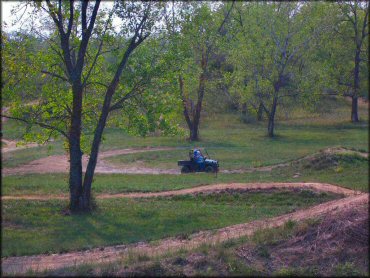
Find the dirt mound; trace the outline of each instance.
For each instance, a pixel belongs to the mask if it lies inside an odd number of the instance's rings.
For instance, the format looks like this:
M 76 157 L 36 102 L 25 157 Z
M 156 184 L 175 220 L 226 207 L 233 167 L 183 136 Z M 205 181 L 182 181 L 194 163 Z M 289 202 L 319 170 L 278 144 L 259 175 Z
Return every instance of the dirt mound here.
M 363 160 L 368 158 L 367 153 L 364 153 L 346 149 L 340 148 L 329 148 L 311 156 L 309 156 L 304 159 L 297 161 L 296 166 L 304 168 L 310 168 L 316 170 L 321 170 L 336 167 L 341 163 L 339 162 L 345 161 L 352 162 L 356 160 Z
M 325 215 L 319 223 L 315 225 L 308 226 L 308 228 L 298 232 L 287 240 L 280 242 L 276 244 L 252 246 L 248 244 L 237 249 L 236 252 L 239 257 L 245 260 L 246 264 L 258 265 L 269 272 L 278 272 L 284 269 L 298 269 L 312 271 L 316 274 L 327 276 L 338 275 L 338 271 L 350 272 L 348 274 L 352 274 L 368 273 L 369 269 L 369 258 L 368 254 L 369 248 L 368 240 L 369 236 L 369 229 L 368 206 L 364 205 L 357 205 L 347 209 L 341 210 Z

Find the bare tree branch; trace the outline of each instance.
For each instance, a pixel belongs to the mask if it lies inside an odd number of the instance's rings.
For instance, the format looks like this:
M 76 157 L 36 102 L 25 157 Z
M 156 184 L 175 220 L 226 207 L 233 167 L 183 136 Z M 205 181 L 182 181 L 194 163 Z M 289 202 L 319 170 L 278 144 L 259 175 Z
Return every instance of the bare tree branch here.
M 113 14 L 114 8 L 110 12 L 108 20 L 106 22 L 104 30 L 102 36 L 102 40 L 101 38 L 100 43 L 96 54 L 92 64 L 86 76 L 85 78 L 84 76 L 83 87 L 87 84 L 86 83 L 90 76 L 93 69 L 94 68 L 99 56 L 102 54 L 101 51 L 103 44 L 104 40 L 103 38 L 106 33 L 107 30 Z
M 58 74 L 50 72 L 45 70 L 41 70 L 41 72 L 52 76 L 60 79 L 64 81 L 68 82 L 68 79 Z
M 57 131 L 67 138 L 68 140 L 69 138 L 68 134 L 64 131 L 54 126 L 52 126 L 48 124 L 36 121 L 27 120 L 23 118 L 9 116 L 5 115 L 1 115 L 1 117 L 8 118 L 8 119 L 12 119 L 24 122 L 28 124 L 35 124 L 40 126 L 41 127 L 48 129 Z

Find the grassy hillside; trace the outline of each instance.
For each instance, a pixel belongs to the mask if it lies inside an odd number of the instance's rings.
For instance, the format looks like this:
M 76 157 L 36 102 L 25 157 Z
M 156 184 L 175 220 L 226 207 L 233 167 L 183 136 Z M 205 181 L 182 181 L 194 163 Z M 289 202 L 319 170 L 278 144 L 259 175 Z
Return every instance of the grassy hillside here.
M 143 199 L 114 199 L 97 201 L 99 209 L 90 215 L 78 215 L 64 216 L 61 211 L 65 203 L 60 201 L 3 201 L 2 238 L 2 256 L 18 256 L 52 252 L 51 253 L 118 244 L 154 240 L 171 236 L 185 236 L 200 230 L 213 229 L 254 220 L 271 217 L 304 208 L 340 197 L 339 195 L 324 193 L 315 193 L 307 190 L 297 191 L 282 190 L 278 191 L 238 193 L 203 194 Z

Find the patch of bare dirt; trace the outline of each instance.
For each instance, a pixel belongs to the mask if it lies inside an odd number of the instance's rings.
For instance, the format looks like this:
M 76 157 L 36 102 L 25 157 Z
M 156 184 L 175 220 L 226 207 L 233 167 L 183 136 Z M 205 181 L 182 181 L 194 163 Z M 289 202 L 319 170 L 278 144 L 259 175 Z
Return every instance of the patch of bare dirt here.
M 259 190 L 282 189 L 306 189 L 321 192 L 330 192 L 343 195 L 348 196 L 360 193 L 353 190 L 329 184 L 321 183 L 229 183 L 227 184 L 215 184 L 177 190 L 154 192 L 136 192 L 130 193 L 104 194 L 97 194 L 96 198 L 100 199 L 123 198 L 141 198 L 164 197 L 202 193 L 215 193 L 227 190 Z M 7 196 L 1 196 L 2 200 L 20 199 L 35 200 L 45 200 L 58 199 L 63 200 L 68 199 L 68 195 L 11 195 Z
M 97 173 L 110 174 L 118 173 L 119 174 L 180 174 L 180 169 L 167 169 L 149 168 L 140 166 L 116 165 L 105 161 L 104 158 L 119 155 L 155 151 L 172 150 L 177 148 L 169 147 L 160 147 L 156 148 L 133 148 L 113 150 L 102 152 L 100 153 L 95 172 Z M 69 167 L 67 155 L 55 155 L 39 159 L 18 167 L 12 168 L 4 168 L 2 172 L 4 176 L 11 175 L 18 175 L 32 173 L 63 173 L 68 172 Z M 248 173 L 258 171 L 271 171 L 276 168 L 289 166 L 293 163 L 298 163 L 302 161 L 315 159 L 319 155 L 325 154 L 344 153 L 356 154 L 366 158 L 368 157 L 368 153 L 364 153 L 343 148 L 329 148 L 317 153 L 306 156 L 297 160 L 273 165 L 246 169 L 226 170 L 221 170 L 220 173 Z M 88 161 L 88 156 L 84 155 L 82 161 L 83 167 L 83 171 L 85 171 Z
M 115 173 L 130 174 L 180 174 L 179 169 L 156 169 L 148 168 L 126 167 L 120 167 L 109 163 L 103 160 L 103 158 L 119 155 L 153 151 L 171 150 L 176 148 L 164 147 L 157 148 L 147 148 L 125 149 L 112 150 L 100 153 L 95 172 L 98 173 L 111 174 Z M 13 168 L 6 168 L 2 169 L 3 176 L 10 175 L 15 175 L 33 173 L 63 173 L 68 172 L 69 168 L 68 156 L 64 155 L 53 155 L 29 162 L 30 163 Z M 85 155 L 82 157 L 83 171 L 87 170 L 86 169 L 89 157 Z
M 5 146 L 2 145 L 1 149 L 2 153 L 5 153 L 22 149 L 36 147 L 40 145 L 35 143 L 31 143 L 20 145 L 17 146 L 18 142 L 19 141 L 14 140 L 1 139 L 2 142 L 5 143 Z
M 363 273 L 369 273 L 369 257 L 368 253 L 369 249 L 369 220 L 368 207 L 365 203 L 356 205 L 328 213 L 324 216 L 319 224 L 310 226 L 303 230 L 298 232 L 287 240 L 282 241 L 277 244 L 266 246 L 254 246 L 249 243 L 236 249 L 236 254 L 245 261 L 247 265 L 259 266 L 259 268 L 273 272 L 278 271 L 282 268 L 315 269 L 316 272 L 323 276 L 329 276 L 336 275 L 335 268 L 348 262 L 353 265 L 353 270 Z
M 8 107 L 2 107 L 2 115 L 3 115 L 10 109 Z M 1 120 L 3 124 L 8 121 L 8 118 L 4 117 L 1 117 Z
M 300 210 L 273 218 L 254 221 L 247 223 L 235 225 L 216 230 L 198 232 L 186 238 L 170 238 L 164 239 L 154 244 L 146 243 L 141 243 L 100 248 L 96 248 L 86 251 L 71 252 L 64 254 L 42 255 L 23 257 L 11 257 L 2 259 L 2 269 L 3 273 L 16 273 L 21 274 L 31 269 L 40 271 L 46 269 L 55 269 L 86 263 L 112 262 L 120 258 L 127 257 L 134 253 L 149 256 L 154 256 L 163 255 L 180 249 L 191 250 L 205 243 L 212 244 L 243 236 L 251 235 L 259 229 L 277 227 L 282 225 L 290 220 L 299 221 L 310 218 L 314 218 L 335 210 L 339 210 L 350 209 L 354 206 L 360 204 L 367 206 L 369 194 L 363 193 L 354 195 L 341 199 L 327 202 L 304 210 Z
M 369 107 L 369 101 L 366 99 L 362 97 L 359 97 L 358 100 L 358 106 L 361 107 L 365 108 Z M 352 98 L 350 97 L 346 97 L 346 100 L 350 103 L 352 103 Z

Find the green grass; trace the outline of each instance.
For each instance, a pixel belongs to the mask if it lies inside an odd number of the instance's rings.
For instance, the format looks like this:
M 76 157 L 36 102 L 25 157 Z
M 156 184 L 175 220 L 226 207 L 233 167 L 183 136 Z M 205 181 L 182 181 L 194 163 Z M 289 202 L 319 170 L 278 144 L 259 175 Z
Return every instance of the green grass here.
M 62 252 L 101 246 L 154 240 L 170 236 L 189 234 L 200 230 L 220 228 L 226 226 L 274 216 L 287 213 L 294 210 L 307 207 L 339 197 L 338 195 L 323 193 L 314 193 L 310 191 L 293 191 L 284 190 L 273 192 L 257 192 L 226 194 L 209 194 L 178 196 L 170 198 L 126 199 L 97 200 L 99 210 L 89 215 L 81 215 L 63 216 L 61 212 L 66 203 L 62 201 L 27 201 L 13 200 L 3 201 L 2 208 L 2 256 L 16 256 L 46 253 Z
M 201 141 L 190 143 L 180 136 L 169 137 L 151 136 L 144 138 L 129 135 L 121 129 L 112 127 L 107 127 L 104 134 L 106 140 L 102 142 L 101 151 L 105 150 L 135 147 L 145 147 L 168 146 L 185 148 L 182 150 L 154 152 L 112 157 L 107 159 L 116 163 L 134 163 L 145 166 L 164 168 L 177 168 L 176 162 L 180 159 L 187 159 L 187 149 L 198 146 L 207 148 L 212 158 L 218 159 L 224 169 L 234 169 L 265 165 L 270 165 L 298 158 L 328 147 L 341 146 L 368 151 L 368 122 L 364 121 L 358 124 L 353 124 L 348 121 L 350 104 L 339 99 L 338 101 L 328 100 L 322 104 L 322 113 L 314 113 L 299 109 L 293 111 L 288 119 L 284 118 L 284 113 L 280 112 L 276 126 L 276 138 L 273 139 L 266 137 L 266 121 L 247 124 L 242 123 L 239 115 L 235 113 L 221 114 L 209 114 L 201 119 L 200 133 Z M 53 154 L 59 154 L 64 152 L 60 141 L 56 141 L 53 150 L 46 152 L 46 148 L 31 150 L 20 150 L 10 154 L 5 154 L 3 158 L 3 167 L 12 167 L 28 162 L 33 159 Z M 3 125 L 4 138 L 18 139 L 21 134 L 22 125 L 13 121 L 9 121 Z M 367 119 L 367 109 L 361 107 L 360 114 L 362 119 Z
M 2 131 L 3 138 L 11 140 L 20 139 L 24 133 L 26 129 L 26 125 L 23 123 L 15 120 L 9 119 L 5 122 L 2 122 L 2 128 L 1 133 Z
M 2 168 L 11 168 L 19 166 L 23 164 L 26 164 L 34 160 L 35 160 L 52 155 L 60 155 L 66 153 L 64 152 L 62 142 L 58 141 L 55 142 L 51 142 L 45 145 L 23 149 L 7 152 L 2 154 Z
M 192 276 L 264 276 L 313 276 L 311 277 L 323 276 L 318 267 L 314 266 L 300 267 L 290 267 L 282 266 L 278 269 L 273 270 L 269 263 L 271 259 L 269 249 L 290 239 L 298 236 L 302 236 L 319 225 L 323 219 L 321 218 L 315 218 L 298 222 L 290 221 L 279 227 L 264 229 L 260 230 L 250 237 L 245 236 L 223 242 L 215 245 L 203 244 L 199 247 L 189 251 L 181 249 L 175 251 L 164 255 L 149 257 L 138 254 L 134 254 L 128 258 L 121 258 L 113 262 L 103 263 L 91 262 L 86 264 L 62 268 L 55 270 L 40 272 L 29 272 L 28 274 L 36 276 L 45 275 L 57 276 L 65 275 L 69 276 L 80 275 L 94 276 L 95 275 L 117 276 L 125 269 L 127 275 L 138 273 L 146 273 L 148 276 L 157 273 L 162 276 L 184 276 L 191 269 Z M 327 257 L 328 261 L 332 263 L 330 267 L 330 275 L 338 276 L 367 276 L 367 273 L 362 271 L 353 261 L 351 257 L 343 258 L 345 262 L 340 262 L 337 257 Z M 254 259 L 258 258 L 260 261 L 256 263 L 248 258 L 238 257 L 239 249 L 244 248 L 254 249 L 253 256 Z M 195 255 L 200 259 L 194 263 L 189 262 L 189 258 Z M 261 264 L 261 259 L 266 261 L 265 265 Z M 328 268 L 325 268 L 326 275 L 328 275 Z
M 146 192 L 153 192 L 189 188 L 207 184 L 211 184 L 231 182 L 321 182 L 334 184 L 353 189 L 368 192 L 369 188 L 368 179 L 368 159 L 363 158 L 355 155 L 336 155 L 338 161 L 338 165 L 330 165 L 326 168 L 318 170 L 299 164 L 294 164 L 293 166 L 275 169 L 270 172 L 259 172 L 239 174 L 225 174 L 219 173 L 217 178 L 213 175 L 203 173 L 182 175 L 136 175 L 114 174 L 109 175 L 103 174 L 97 174 L 94 179 L 93 188 L 93 192 L 98 193 Z M 37 194 L 68 194 L 68 174 L 26 174 L 28 175 L 10 176 L 3 176 L 2 181 L 2 195 L 8 195 Z M 300 176 L 297 178 L 293 178 L 298 172 Z

